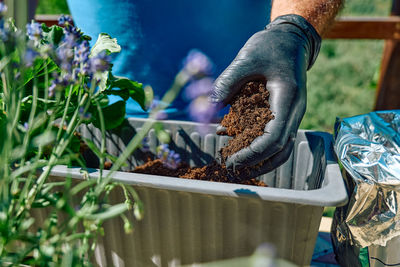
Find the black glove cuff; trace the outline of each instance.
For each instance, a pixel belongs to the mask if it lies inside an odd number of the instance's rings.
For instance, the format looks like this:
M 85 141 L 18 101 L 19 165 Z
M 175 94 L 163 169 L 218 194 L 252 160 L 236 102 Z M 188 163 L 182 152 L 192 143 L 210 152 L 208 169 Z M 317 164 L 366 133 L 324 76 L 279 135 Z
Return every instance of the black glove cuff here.
M 278 17 L 264 28 L 267 29 L 275 25 L 284 24 L 290 24 L 294 25 L 301 30 L 302 35 L 306 37 L 305 39 L 308 41 L 308 46 L 310 55 L 307 70 L 311 68 L 315 61 L 319 53 L 320 48 L 321 44 L 321 38 L 315 29 L 306 19 L 299 15 L 294 14 L 284 15 Z

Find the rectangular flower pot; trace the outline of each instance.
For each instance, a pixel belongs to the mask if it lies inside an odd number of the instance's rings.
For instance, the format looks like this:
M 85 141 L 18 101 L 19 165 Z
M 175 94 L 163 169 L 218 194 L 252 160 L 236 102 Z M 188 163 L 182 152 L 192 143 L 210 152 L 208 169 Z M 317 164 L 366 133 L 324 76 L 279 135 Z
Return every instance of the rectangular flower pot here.
M 115 172 L 112 177 L 117 181 L 133 186 L 138 193 L 144 205 L 144 219 L 134 223 L 134 234 L 125 235 L 122 220 L 114 219 L 107 221 L 104 226 L 105 234 L 100 240 L 95 257 L 99 266 L 173 266 L 218 260 L 248 255 L 252 254 L 259 245 L 266 243 L 272 244 L 276 249 L 278 257 L 286 259 L 298 265 L 306 265 L 310 263 L 324 207 L 344 205 L 347 201 L 347 195 L 340 171 L 332 150 L 331 136 L 326 133 L 307 131 L 299 131 L 293 153 L 287 162 L 278 169 L 260 177 L 270 187 L 264 187 L 193 180 L 123 172 Z M 198 124 L 189 122 L 175 121 L 163 121 L 164 128 L 171 134 L 172 149 L 180 153 L 183 159 L 194 166 L 204 165 L 212 160 L 218 155 L 218 151 L 229 139 L 212 133 L 204 136 L 198 133 Z M 108 133 L 107 149 L 110 154 L 119 155 L 134 134 L 144 123 L 145 119 L 130 119 L 127 123 L 117 131 Z M 77 179 L 83 178 L 78 168 L 68 168 L 64 166 L 57 166 L 52 172 L 52 177 L 63 177 L 70 176 Z M 99 131 L 91 126 L 81 131 L 85 137 L 99 142 Z M 144 161 L 139 150 L 132 155 L 125 169 L 130 169 Z M 158 142 L 154 131 L 149 131 L 150 149 L 154 151 Z M 124 202 L 124 194 L 112 193 L 111 198 L 112 202 Z M 99 173 L 95 168 L 90 171 L 90 178 L 97 178 Z M 215 133 L 215 124 L 210 130 Z

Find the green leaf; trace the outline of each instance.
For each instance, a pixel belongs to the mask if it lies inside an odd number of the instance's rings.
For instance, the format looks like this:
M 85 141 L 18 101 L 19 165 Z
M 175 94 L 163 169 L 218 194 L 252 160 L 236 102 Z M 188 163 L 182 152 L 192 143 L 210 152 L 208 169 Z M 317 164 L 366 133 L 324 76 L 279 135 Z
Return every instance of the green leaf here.
M 143 110 L 146 110 L 146 105 L 145 103 L 146 99 L 142 84 L 131 80 L 127 78 L 112 76 L 110 73 L 108 80 L 108 85 L 107 89 L 103 93 L 110 95 L 117 95 L 126 101 L 127 101 L 129 97 L 139 103 Z M 120 88 L 115 90 L 114 88 Z
M 25 220 L 21 223 L 21 228 L 22 230 L 26 230 L 32 226 L 35 221 L 36 220 L 32 217 L 29 218 Z
M 46 131 L 42 134 L 41 134 L 33 139 L 33 143 L 36 147 L 45 146 L 50 144 L 55 141 L 56 137 L 55 133 L 52 131 Z
M 89 179 L 91 180 L 86 180 L 82 182 L 80 182 L 74 187 L 70 190 L 70 194 L 72 195 L 76 195 L 78 193 L 82 190 L 88 187 L 90 187 L 97 183 L 98 182 L 94 179 Z
M 2 149 L 4 142 L 4 141 L 8 139 L 7 134 L 7 130 L 6 132 L 7 126 L 7 117 L 4 111 L 0 109 L 0 146 Z
M 145 101 L 145 105 L 146 109 L 149 109 L 153 101 L 154 97 L 154 93 L 152 87 L 149 85 L 148 85 L 144 87 Z
M 127 205 L 124 203 L 119 203 L 121 204 L 117 204 L 108 208 L 104 211 L 100 213 L 94 214 L 92 214 L 84 216 L 86 219 L 93 220 L 104 220 L 112 218 L 117 216 L 123 213 L 128 210 L 128 205 Z
M 115 128 L 119 126 L 124 121 L 126 113 L 125 106 L 125 102 L 123 101 L 118 101 L 101 109 L 104 117 L 105 126 L 106 130 L 114 129 Z M 96 111 L 94 107 L 93 106 L 93 110 L 91 110 L 92 114 L 94 114 L 92 122 L 96 127 L 100 128 L 100 120 L 99 115 Z
M 93 57 L 97 55 L 101 52 L 105 50 L 107 54 L 115 53 L 119 53 L 121 51 L 121 47 L 118 45 L 117 40 L 116 38 L 111 38 L 109 34 L 103 33 L 99 34 L 99 35 L 97 40 L 93 47 L 92 46 L 90 57 Z
M 47 43 L 54 45 L 58 45 L 62 39 L 63 35 L 64 35 L 62 27 L 55 25 L 50 26 L 52 27 L 47 27 L 43 22 L 42 26 L 43 34 L 42 32 L 44 42 Z
M 42 78 L 46 75 L 46 71 L 49 76 L 51 76 L 51 74 L 59 69 L 52 59 L 48 58 L 46 59 L 40 58 L 42 57 L 37 57 L 34 62 L 33 67 L 27 68 L 23 74 L 23 81 L 22 85 L 26 85 L 34 79 Z M 32 95 L 31 91 L 28 90 L 25 94 L 26 95 Z
M 61 267 L 69 267 L 73 266 L 73 252 L 70 246 L 66 246 L 66 250 L 63 255 L 62 258 Z
M 0 71 L 4 71 L 3 70 L 7 65 L 10 61 L 10 57 L 3 57 L 0 61 Z
M 107 86 L 107 82 L 109 75 L 109 71 L 103 71 L 105 72 L 97 73 L 95 74 L 97 79 L 101 80 L 99 82 L 98 88 L 99 86 L 99 91 L 102 92 L 105 90 L 106 90 Z

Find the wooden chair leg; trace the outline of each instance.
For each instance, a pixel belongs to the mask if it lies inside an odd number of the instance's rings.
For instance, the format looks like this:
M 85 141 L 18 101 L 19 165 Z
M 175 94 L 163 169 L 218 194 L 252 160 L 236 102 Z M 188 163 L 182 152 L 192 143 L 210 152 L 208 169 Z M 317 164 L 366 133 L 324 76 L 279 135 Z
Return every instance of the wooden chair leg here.
M 394 40 L 386 40 L 385 43 L 382 61 L 381 66 L 381 71 L 377 91 L 376 97 L 375 110 L 379 110 L 400 109 L 400 41 Z M 392 5 L 391 15 L 396 16 L 400 15 L 400 0 L 393 0 Z
M 375 110 L 379 110 L 400 109 L 400 45 L 400 41 L 391 40 L 387 40 L 385 43 L 383 56 L 381 66 L 381 71 L 377 91 L 375 107 Z

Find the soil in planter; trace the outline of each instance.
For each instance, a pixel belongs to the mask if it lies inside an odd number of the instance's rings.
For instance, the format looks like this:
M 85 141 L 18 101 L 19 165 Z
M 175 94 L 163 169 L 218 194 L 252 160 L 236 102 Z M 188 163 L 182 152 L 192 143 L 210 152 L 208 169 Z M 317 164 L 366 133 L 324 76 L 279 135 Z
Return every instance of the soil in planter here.
M 269 93 L 265 85 L 265 81 L 254 81 L 244 85 L 239 93 L 230 101 L 231 107 L 229 113 L 225 115 L 220 124 L 227 130 L 223 134 L 234 137 L 229 141 L 227 146 L 221 149 L 222 163 L 229 156 L 245 147 L 249 146 L 254 139 L 263 134 L 265 125 L 275 117 L 272 114 L 268 100 Z M 197 167 L 191 168 L 186 163 L 182 163 L 175 171 L 163 165 L 162 161 L 157 159 L 149 161 L 143 165 L 137 167 L 133 172 L 140 173 L 193 179 L 244 184 L 262 186 L 267 186 L 264 182 L 251 178 L 247 174 L 251 172 L 252 168 L 257 168 L 257 166 L 247 167 L 231 172 L 226 169 L 224 164 L 219 164 L 215 161 L 203 167 Z M 236 177 L 249 177 L 245 181 Z
M 222 166 L 215 162 L 202 167 L 190 167 L 187 163 L 183 163 L 179 165 L 177 169 L 171 169 L 165 166 L 163 162 L 159 159 L 149 161 L 144 164 L 137 167 L 131 172 L 139 173 L 183 178 L 188 179 L 205 180 L 210 181 L 232 183 L 236 183 L 250 185 L 263 186 L 267 186 L 264 182 L 254 179 L 244 180 L 240 180 L 232 177 L 224 166 Z

